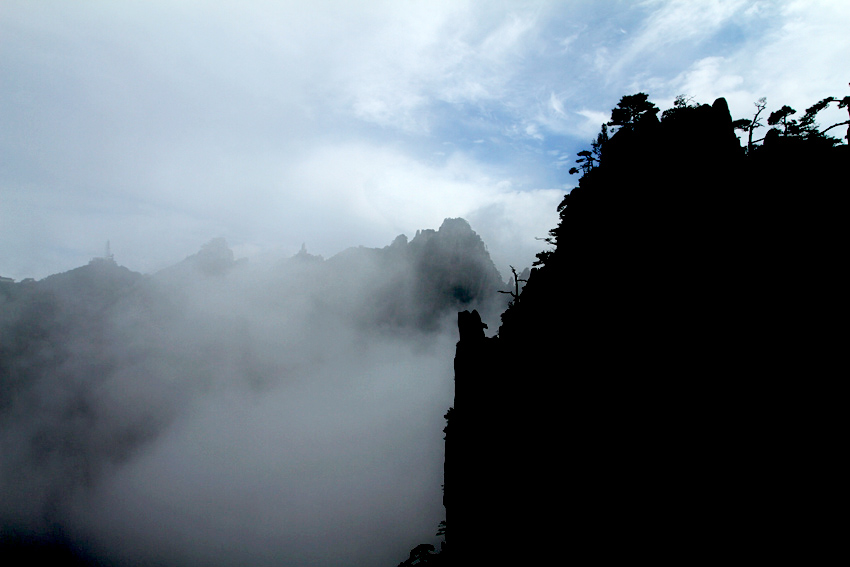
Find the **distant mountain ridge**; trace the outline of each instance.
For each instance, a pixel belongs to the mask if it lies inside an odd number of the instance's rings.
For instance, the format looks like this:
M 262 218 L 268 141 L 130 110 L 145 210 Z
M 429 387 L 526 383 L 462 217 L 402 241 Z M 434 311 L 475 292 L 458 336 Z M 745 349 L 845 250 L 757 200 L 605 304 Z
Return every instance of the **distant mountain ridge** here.
M 164 285 L 166 289 L 193 289 L 193 285 L 212 285 L 218 279 L 236 285 L 230 292 L 249 291 L 253 294 L 289 287 L 286 295 L 312 295 L 315 303 L 350 313 L 366 323 L 393 326 L 433 327 L 439 319 L 458 310 L 473 308 L 496 317 L 507 304 L 498 293 L 508 288 L 495 266 L 483 241 L 465 219 L 448 217 L 438 229 L 419 229 L 411 240 L 402 234 L 384 248 L 351 247 L 327 259 L 308 253 L 305 245 L 296 255 L 271 266 L 253 264 L 246 259 L 237 259 L 224 238 L 215 238 L 204 244 L 198 252 L 173 265 L 147 276 L 132 271 L 109 258 L 96 258 L 87 265 L 34 282 L 4 282 L 10 298 L 15 296 L 20 285 L 34 286 L 29 290 L 48 290 L 56 297 L 79 304 L 92 304 L 144 288 L 150 290 Z M 359 298 L 351 306 L 347 298 Z
M 429 229 L 418 231 L 411 241 L 401 234 L 388 246 L 378 249 L 360 247 L 348 249 L 322 263 L 312 264 L 312 275 L 325 281 L 329 295 L 353 293 L 366 299 L 358 316 L 382 325 L 431 327 L 442 317 L 471 305 L 496 315 L 504 309 L 505 305 L 497 293 L 506 287 L 484 244 L 465 219 L 445 219 L 439 230 Z M 336 276 L 341 273 L 347 275 L 343 279 Z

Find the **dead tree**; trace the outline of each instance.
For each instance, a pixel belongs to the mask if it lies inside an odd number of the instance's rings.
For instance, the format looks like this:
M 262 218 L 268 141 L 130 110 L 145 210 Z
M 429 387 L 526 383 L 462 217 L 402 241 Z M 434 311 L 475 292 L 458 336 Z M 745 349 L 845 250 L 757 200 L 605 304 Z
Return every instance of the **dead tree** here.
M 499 294 L 500 293 L 510 294 L 512 298 L 510 305 L 514 305 L 518 303 L 520 298 L 520 289 L 519 282 L 523 282 L 527 283 L 527 279 L 520 279 L 514 267 L 510 266 L 513 276 L 515 291 L 507 291 L 499 290 Z

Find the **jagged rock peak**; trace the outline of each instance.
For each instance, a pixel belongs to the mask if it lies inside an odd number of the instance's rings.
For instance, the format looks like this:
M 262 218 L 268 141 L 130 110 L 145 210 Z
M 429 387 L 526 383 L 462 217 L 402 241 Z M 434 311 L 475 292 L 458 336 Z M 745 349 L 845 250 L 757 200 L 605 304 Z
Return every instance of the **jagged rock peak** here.
M 717 119 L 722 120 L 725 127 L 731 127 L 732 121 L 731 114 L 726 100 L 723 96 L 716 99 L 712 105 L 713 110 Z
M 439 233 L 474 233 L 468 221 L 462 218 L 445 218 L 439 229 Z
M 471 227 L 467 220 L 461 218 L 446 218 L 443 222 L 438 230 L 430 229 L 417 230 L 415 235 L 411 243 L 422 245 L 430 240 L 435 236 L 439 236 L 441 240 L 449 239 L 454 240 L 472 237 L 480 238 Z
M 468 222 L 462 218 L 446 218 L 435 235 L 442 244 L 467 249 L 470 253 L 474 250 L 479 254 L 489 257 L 484 243 L 480 236 L 473 230 Z
M 417 230 L 415 236 L 411 242 L 417 244 L 422 244 L 428 241 L 432 237 L 437 234 L 437 231 L 433 229 L 423 229 L 421 230 Z

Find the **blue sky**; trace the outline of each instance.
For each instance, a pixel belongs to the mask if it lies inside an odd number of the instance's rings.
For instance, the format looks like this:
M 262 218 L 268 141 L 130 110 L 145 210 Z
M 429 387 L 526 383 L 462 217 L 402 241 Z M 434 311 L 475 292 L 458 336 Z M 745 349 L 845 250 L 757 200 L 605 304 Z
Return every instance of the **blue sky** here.
M 567 173 L 577 152 L 586 148 L 621 96 L 643 91 L 663 110 L 681 93 L 706 103 L 725 95 L 735 119 L 752 116 L 754 100 L 766 95 L 769 111 L 788 104 L 800 111 L 826 96 L 845 96 L 850 90 L 850 1 L 797 1 L 689 0 L 524 2 L 520 1 L 393 1 L 343 2 L 130 1 L 46 2 L 6 0 L 0 4 L 0 276 L 40 278 L 84 264 L 110 241 L 118 263 L 147 274 L 177 262 L 214 237 L 224 236 L 241 258 L 292 256 L 304 242 L 310 252 L 328 257 L 351 245 L 386 246 L 396 235 L 439 226 L 444 217 L 464 216 L 484 239 L 500 271 L 531 264 L 557 218 L 555 207 L 577 180 Z M 823 125 L 847 119 L 835 111 L 821 116 Z

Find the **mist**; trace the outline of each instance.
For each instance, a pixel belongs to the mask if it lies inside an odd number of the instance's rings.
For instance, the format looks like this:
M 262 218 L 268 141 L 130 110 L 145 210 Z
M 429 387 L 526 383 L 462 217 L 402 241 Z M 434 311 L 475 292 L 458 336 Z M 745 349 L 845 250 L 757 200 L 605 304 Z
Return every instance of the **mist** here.
M 708 102 L 724 96 L 732 119 L 754 118 L 754 103 L 769 95 L 769 109 L 804 108 L 818 100 L 846 92 L 846 53 L 850 52 L 850 2 L 788 0 L 769 2 L 527 2 L 272 2 L 36 2 L 0 1 L 0 390 L 0 541 L 11 549 L 56 549 L 59 556 L 102 565 L 397 565 L 415 545 L 440 541 L 444 414 L 452 402 L 457 311 L 477 309 L 494 334 L 505 306 L 508 269 L 530 266 L 561 219 L 558 207 L 580 182 L 569 172 L 624 94 L 641 92 L 666 109 L 678 99 Z M 846 120 L 846 109 L 831 104 L 818 116 L 824 126 Z M 749 131 L 757 139 L 767 136 L 764 124 Z M 651 182 L 634 180 L 635 195 Z
M 457 308 L 472 304 L 495 314 L 505 303 L 495 292 L 502 284 L 481 240 L 464 220 L 446 221 L 439 231 L 423 231 L 410 241 L 403 235 L 382 249 L 352 248 L 326 260 L 303 250 L 292 258 L 262 266 L 237 260 L 223 239 L 212 240 L 184 261 L 149 277 L 134 273 L 107 257 L 45 280 L 5 285 L 2 305 L 3 381 L 0 471 L 4 488 L 0 508 L 4 536 L 30 542 L 62 542 L 89 560 L 126 565 L 369 565 L 398 563 L 414 545 L 434 536 L 445 514 L 442 505 L 443 415 L 452 403 Z

